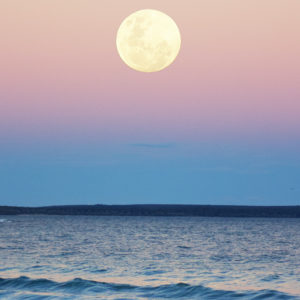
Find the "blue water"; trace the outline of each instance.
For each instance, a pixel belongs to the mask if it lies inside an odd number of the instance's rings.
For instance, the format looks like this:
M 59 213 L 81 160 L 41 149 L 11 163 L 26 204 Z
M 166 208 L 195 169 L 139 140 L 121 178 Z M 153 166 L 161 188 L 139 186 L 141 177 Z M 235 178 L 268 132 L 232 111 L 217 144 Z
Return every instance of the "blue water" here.
M 300 299 L 300 219 L 263 219 L 180 217 L 119 217 L 77 216 L 0 216 L 0 299 L 7 299 L 235 299 Z

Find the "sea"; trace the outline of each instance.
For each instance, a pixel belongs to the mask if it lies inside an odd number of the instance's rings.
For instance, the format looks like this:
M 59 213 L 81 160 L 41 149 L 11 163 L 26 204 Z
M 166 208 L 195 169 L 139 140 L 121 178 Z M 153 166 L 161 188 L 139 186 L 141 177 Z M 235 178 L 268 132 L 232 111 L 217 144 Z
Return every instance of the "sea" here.
M 161 217 L 93 216 L 63 216 L 23 215 L 21 216 L 0 216 L 0 299 L 7 299 L 135 299 L 300 299 L 300 219 L 250 218 Z

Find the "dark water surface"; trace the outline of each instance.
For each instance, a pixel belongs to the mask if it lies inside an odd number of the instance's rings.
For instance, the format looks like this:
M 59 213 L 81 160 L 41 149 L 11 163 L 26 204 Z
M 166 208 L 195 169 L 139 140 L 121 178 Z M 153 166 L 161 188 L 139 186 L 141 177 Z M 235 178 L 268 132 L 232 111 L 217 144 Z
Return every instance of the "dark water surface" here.
M 300 219 L 211 218 L 191 217 L 111 217 L 89 216 L 0 216 L 0 299 L 188 299 L 300 299 Z

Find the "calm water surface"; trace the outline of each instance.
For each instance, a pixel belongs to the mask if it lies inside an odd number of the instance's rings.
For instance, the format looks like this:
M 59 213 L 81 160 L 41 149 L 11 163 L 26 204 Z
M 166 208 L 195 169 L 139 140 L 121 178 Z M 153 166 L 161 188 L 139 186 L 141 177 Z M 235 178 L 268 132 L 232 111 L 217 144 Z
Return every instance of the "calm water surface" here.
M 300 299 L 300 219 L 213 218 L 189 217 L 113 217 L 81 216 L 0 216 L 0 299 L 188 299 Z

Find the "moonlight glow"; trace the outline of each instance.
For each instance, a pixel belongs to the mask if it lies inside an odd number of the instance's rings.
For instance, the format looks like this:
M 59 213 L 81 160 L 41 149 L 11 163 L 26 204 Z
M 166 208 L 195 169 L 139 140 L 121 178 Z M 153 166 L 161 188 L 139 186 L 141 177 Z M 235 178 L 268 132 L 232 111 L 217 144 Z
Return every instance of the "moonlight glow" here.
M 179 30 L 175 22 L 167 15 L 159 11 L 150 9 L 146 9 L 135 12 L 127 17 L 122 23 L 118 31 L 116 41 L 119 54 L 123 61 L 130 67 L 136 70 L 144 72 L 154 72 L 162 70 L 171 64 L 175 59 L 180 49 L 181 39 Z

